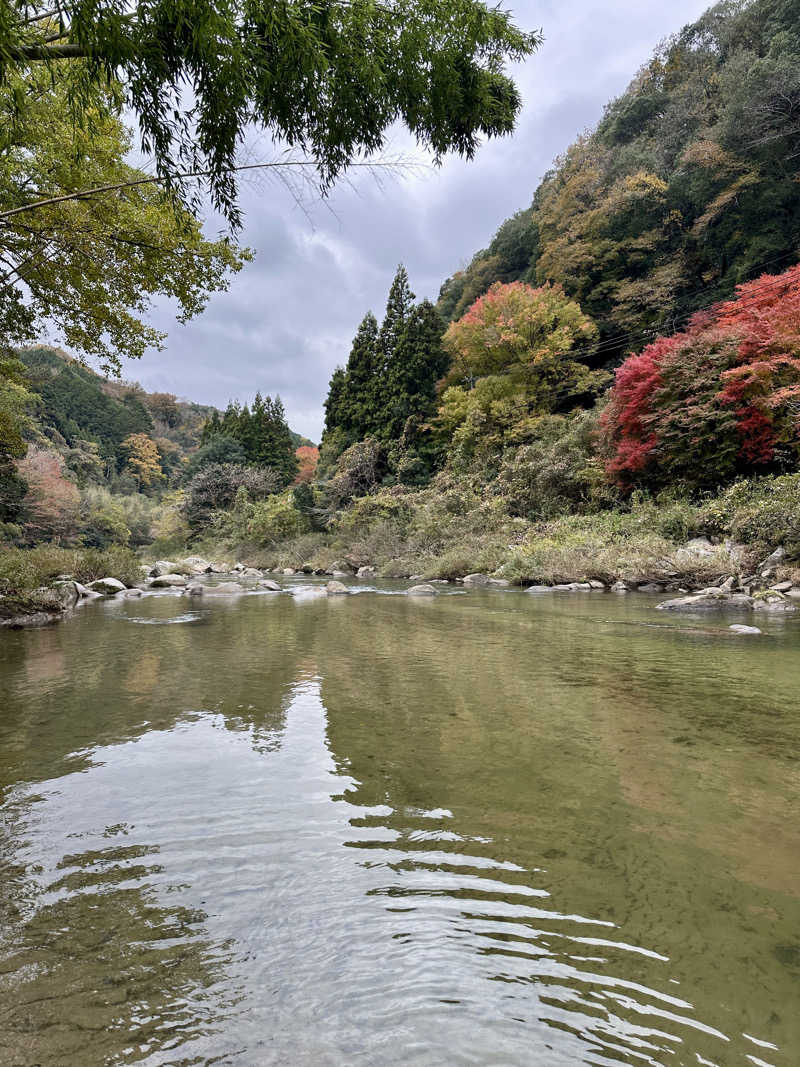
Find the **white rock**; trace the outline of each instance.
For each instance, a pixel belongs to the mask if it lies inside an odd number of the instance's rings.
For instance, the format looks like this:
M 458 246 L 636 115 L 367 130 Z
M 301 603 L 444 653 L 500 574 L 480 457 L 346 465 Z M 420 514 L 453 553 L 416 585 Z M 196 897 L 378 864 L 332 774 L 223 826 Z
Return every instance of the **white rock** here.
M 731 631 L 742 634 L 750 634 L 757 635 L 763 632 L 757 627 L 740 624 L 735 624 L 728 627 Z
M 160 560 L 155 562 L 149 573 L 151 577 L 158 577 L 165 574 L 175 573 L 176 563 L 164 560 Z
M 342 583 L 333 579 L 326 584 L 326 592 L 330 595 L 340 595 L 347 594 L 351 591 Z
M 437 592 L 433 585 L 429 583 L 424 583 L 410 587 L 407 591 L 407 595 L 412 596 L 432 596 L 437 594 Z

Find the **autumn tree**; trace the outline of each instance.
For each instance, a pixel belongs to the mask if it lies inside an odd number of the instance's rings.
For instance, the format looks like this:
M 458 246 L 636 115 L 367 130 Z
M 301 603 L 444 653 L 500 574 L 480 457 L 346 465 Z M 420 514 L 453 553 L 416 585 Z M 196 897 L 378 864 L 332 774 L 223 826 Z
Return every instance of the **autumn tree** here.
M 43 540 L 70 542 L 76 536 L 80 504 L 80 494 L 74 482 L 66 476 L 63 459 L 58 453 L 34 445 L 29 448 L 25 457 L 18 462 L 19 473 L 27 486 L 27 492 L 23 502 L 22 513 L 23 526 L 26 540 L 31 544 Z
M 319 449 L 312 446 L 299 446 L 296 450 L 296 455 L 299 466 L 297 474 L 295 478 L 295 484 L 309 483 L 313 481 L 319 457 Z
M 659 339 L 625 361 L 619 369 L 602 422 L 607 472 L 623 484 L 659 486 L 669 483 L 693 488 L 716 485 L 739 475 L 795 468 L 800 454 L 800 266 L 777 276 L 766 276 L 737 288 L 736 298 L 694 318 L 685 331 Z
M 126 455 L 126 468 L 133 474 L 141 488 L 152 488 L 164 479 L 158 447 L 153 439 L 144 433 L 136 433 L 127 437 L 123 443 L 123 449 Z

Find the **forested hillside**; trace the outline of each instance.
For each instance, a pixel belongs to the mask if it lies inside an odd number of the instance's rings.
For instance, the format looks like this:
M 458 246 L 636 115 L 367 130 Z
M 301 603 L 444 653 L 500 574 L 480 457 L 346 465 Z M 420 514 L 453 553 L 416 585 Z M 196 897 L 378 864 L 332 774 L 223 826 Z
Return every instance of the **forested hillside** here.
M 597 129 L 573 142 L 536 189 L 531 206 L 504 222 L 489 245 L 443 284 L 437 308 L 446 320 L 457 320 L 495 282 L 560 283 L 597 325 L 599 342 L 587 357 L 593 363 L 611 364 L 658 332 L 674 333 L 694 310 L 731 296 L 735 286 L 765 271 L 776 273 L 796 260 L 800 241 L 800 2 L 796 0 L 724 0 L 659 47 L 622 96 L 609 104 Z
M 180 528 L 186 496 L 191 497 L 194 480 L 208 467 L 218 463 L 238 464 L 252 482 L 251 469 L 269 468 L 266 482 L 271 492 L 295 478 L 300 460 L 294 454 L 299 447 L 308 467 L 308 452 L 317 453 L 310 441 L 288 429 L 281 401 L 257 394 L 251 409 L 234 402 L 223 415 L 214 407 L 180 399 L 169 393 L 147 393 L 138 383 L 103 378 L 62 351 L 45 345 L 22 350 L 7 365 L 13 372 L 17 408 L 15 422 L 0 423 L 2 502 L 0 531 L 5 539 L 24 544 L 54 538 L 63 543 L 102 547 L 115 543 L 138 545 L 150 543 L 161 532 Z

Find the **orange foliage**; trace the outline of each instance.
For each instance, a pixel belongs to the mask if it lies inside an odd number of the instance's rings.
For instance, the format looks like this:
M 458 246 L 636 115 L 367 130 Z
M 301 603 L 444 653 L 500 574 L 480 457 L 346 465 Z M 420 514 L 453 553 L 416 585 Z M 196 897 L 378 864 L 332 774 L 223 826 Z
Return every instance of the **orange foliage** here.
M 299 446 L 296 450 L 295 454 L 299 463 L 299 469 L 294 484 L 309 483 L 313 480 L 319 457 L 319 449 L 312 446 Z
M 24 521 L 26 534 L 31 540 L 50 539 L 61 539 L 70 540 L 76 533 L 80 499 L 80 494 L 75 484 L 64 476 L 64 464 L 60 455 L 33 445 L 29 448 L 26 456 L 17 463 L 20 474 L 28 484 L 28 491 L 24 501 Z

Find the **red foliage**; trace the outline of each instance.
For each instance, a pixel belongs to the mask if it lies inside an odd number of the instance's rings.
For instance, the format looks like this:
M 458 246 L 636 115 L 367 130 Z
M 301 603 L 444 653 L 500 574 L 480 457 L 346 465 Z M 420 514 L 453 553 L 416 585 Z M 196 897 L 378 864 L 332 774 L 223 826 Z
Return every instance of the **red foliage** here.
M 20 474 L 28 482 L 28 491 L 24 501 L 24 517 L 26 534 L 31 540 L 52 539 L 69 541 L 75 534 L 80 502 L 80 494 L 74 482 L 65 477 L 63 460 L 59 454 L 31 445 L 24 459 L 17 463 Z
M 295 454 L 299 462 L 299 469 L 294 484 L 309 483 L 313 480 L 319 457 L 319 449 L 312 446 L 299 446 L 296 450 Z
M 701 483 L 712 474 L 743 472 L 773 463 L 778 446 L 800 459 L 800 264 L 779 276 L 765 276 L 737 288 L 736 298 L 693 316 L 685 332 L 657 340 L 637 356 L 633 355 L 620 367 L 601 426 L 606 440 L 608 474 L 633 480 L 645 473 L 654 478 L 679 471 L 685 480 Z M 661 470 L 653 470 L 656 458 Z

